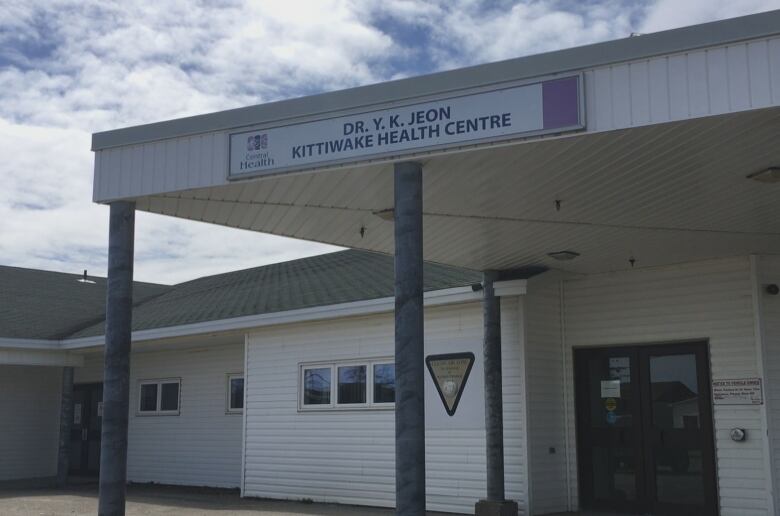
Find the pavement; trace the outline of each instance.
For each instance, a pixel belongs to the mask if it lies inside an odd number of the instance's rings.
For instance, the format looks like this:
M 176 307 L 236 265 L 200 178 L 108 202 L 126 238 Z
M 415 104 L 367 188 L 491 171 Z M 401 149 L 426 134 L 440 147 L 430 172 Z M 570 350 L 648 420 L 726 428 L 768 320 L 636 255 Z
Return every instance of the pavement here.
M 202 516 L 213 516 L 234 514 L 245 516 L 393 516 L 394 510 L 343 505 L 240 498 L 238 490 L 133 484 L 128 487 L 126 510 L 126 516 L 169 516 L 173 515 Z M 16 488 L 0 490 L 0 516 L 70 516 L 93 515 L 97 513 L 97 485 L 93 483 L 74 485 L 63 489 L 49 488 Z M 429 516 L 455 516 L 428 512 Z

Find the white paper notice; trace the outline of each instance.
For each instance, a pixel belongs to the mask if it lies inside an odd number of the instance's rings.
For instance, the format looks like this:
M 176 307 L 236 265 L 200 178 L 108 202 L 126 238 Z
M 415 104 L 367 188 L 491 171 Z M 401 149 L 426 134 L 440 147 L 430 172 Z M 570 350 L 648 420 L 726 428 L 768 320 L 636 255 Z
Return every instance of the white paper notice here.
M 601 383 L 601 398 L 620 398 L 620 380 L 602 380 Z

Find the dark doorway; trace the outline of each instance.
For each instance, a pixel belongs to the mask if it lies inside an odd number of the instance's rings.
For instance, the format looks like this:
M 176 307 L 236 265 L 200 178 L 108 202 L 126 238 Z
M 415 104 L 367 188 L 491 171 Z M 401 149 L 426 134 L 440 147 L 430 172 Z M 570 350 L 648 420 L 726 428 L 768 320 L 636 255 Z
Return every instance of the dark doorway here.
M 103 387 L 102 383 L 73 385 L 73 400 L 74 406 L 71 430 L 70 457 L 70 475 L 98 475 L 99 471 L 102 412 L 102 399 Z
M 708 352 L 706 342 L 678 344 L 582 349 L 575 350 L 575 377 L 580 498 L 583 508 L 640 514 L 716 516 L 717 508 Z

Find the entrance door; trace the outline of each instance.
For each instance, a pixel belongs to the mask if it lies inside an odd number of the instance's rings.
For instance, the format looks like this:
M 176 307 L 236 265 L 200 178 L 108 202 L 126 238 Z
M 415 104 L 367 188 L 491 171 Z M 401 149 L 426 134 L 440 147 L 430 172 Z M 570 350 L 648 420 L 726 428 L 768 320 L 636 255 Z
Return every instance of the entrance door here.
M 717 512 L 713 437 L 707 343 L 682 344 L 583 349 L 575 351 L 575 368 L 578 452 L 581 503 L 584 508 L 641 514 L 714 516 Z
M 70 462 L 70 474 L 81 475 L 95 475 L 99 474 L 101 432 L 102 428 L 102 384 L 74 384 L 73 397 L 74 410 L 71 431 Z

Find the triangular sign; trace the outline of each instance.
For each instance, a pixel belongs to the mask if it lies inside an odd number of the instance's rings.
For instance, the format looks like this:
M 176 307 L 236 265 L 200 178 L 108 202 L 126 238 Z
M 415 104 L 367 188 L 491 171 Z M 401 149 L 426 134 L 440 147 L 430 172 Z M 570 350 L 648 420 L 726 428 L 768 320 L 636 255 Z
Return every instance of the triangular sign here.
M 475 358 L 474 354 L 470 352 L 430 355 L 424 359 L 448 416 L 453 416 L 456 410 L 474 362 Z

